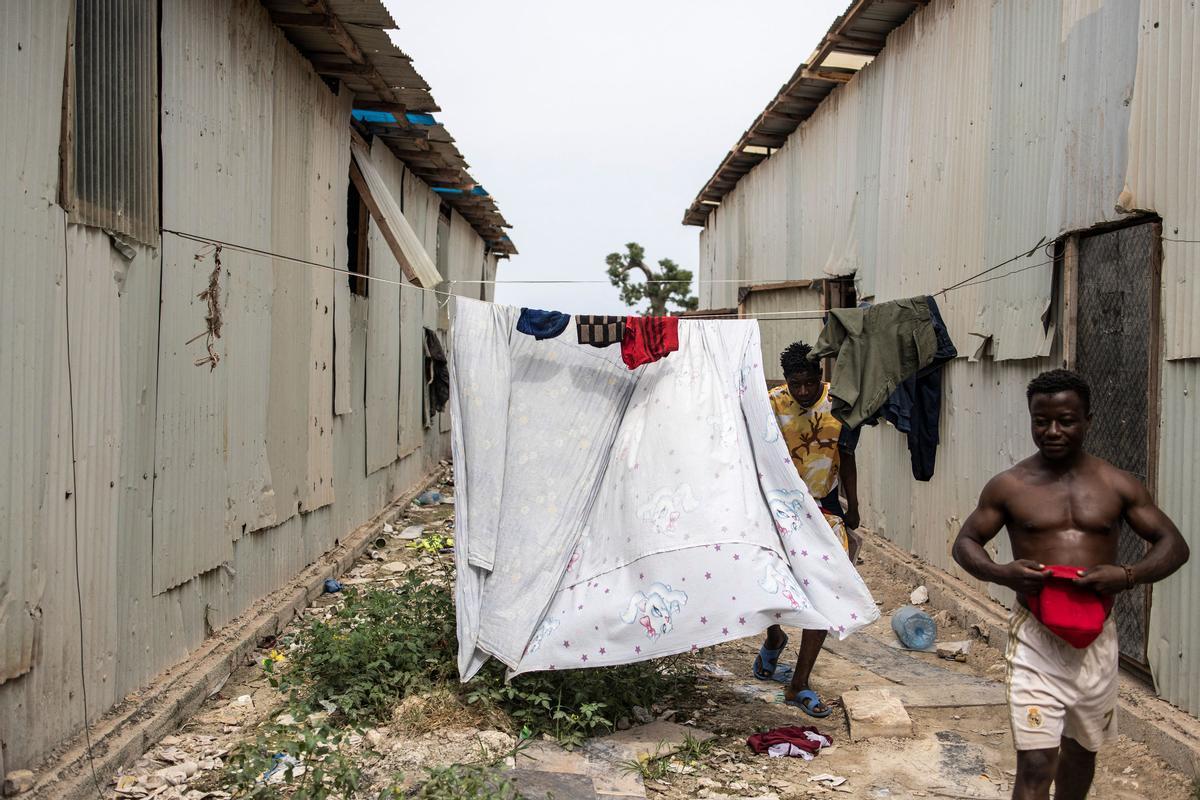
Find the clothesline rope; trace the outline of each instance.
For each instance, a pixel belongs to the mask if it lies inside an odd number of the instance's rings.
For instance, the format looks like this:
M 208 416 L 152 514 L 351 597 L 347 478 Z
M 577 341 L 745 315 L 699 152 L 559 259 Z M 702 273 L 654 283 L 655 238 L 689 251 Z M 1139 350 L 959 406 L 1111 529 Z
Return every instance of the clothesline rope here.
M 389 279 L 249 246 L 191 233 L 163 228 L 162 232 L 212 247 L 290 262 L 361 279 L 428 293 L 446 298 L 438 305 L 444 308 L 454 294 L 453 287 L 458 284 L 469 285 L 608 285 L 610 281 L 600 280 L 538 279 L 484 280 L 449 280 L 450 290 L 441 290 Z M 936 292 L 934 296 L 943 296 L 952 291 L 998 280 L 1057 262 L 1057 257 L 1008 271 L 1000 275 L 978 280 L 995 271 L 1022 258 L 1031 256 L 1041 247 L 1049 248 L 1057 243 L 1044 236 L 1032 248 Z M 784 311 L 762 312 L 742 316 L 737 318 L 776 321 L 814 319 L 823 318 L 826 312 L 792 309 Z M 694 280 L 698 284 L 749 284 L 771 282 L 756 279 L 728 279 Z M 716 314 L 708 315 L 698 314 L 685 317 L 689 319 L 730 319 L 728 315 Z M 1182 239 L 1160 236 L 1161 241 L 1176 243 L 1200 244 L 1200 240 Z M 685 282 L 655 279 L 645 282 L 664 284 Z

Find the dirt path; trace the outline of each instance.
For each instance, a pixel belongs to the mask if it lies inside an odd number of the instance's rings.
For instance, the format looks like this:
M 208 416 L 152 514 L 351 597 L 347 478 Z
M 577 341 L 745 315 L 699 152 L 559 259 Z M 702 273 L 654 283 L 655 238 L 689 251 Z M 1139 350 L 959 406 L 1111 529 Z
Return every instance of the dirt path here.
M 760 641 L 748 638 L 712 649 L 698 694 L 686 704 L 654 713 L 717 736 L 698 761 L 672 763 L 662 779 L 629 774 L 610 764 L 601 770 L 578 753 L 554 755 L 558 748 L 539 742 L 543 773 L 558 798 L 761 798 L 768 800 L 841 795 L 858 798 L 1008 798 L 1015 764 L 1005 706 L 975 704 L 996 699 L 997 681 L 1003 681 L 1002 654 L 975 638 L 965 664 L 895 649 L 887 615 L 908 602 L 913 587 L 902 585 L 873 563 L 859 565 L 884 617 L 858 636 L 841 643 L 830 642 L 816 665 L 813 684 L 835 711 L 828 719 L 816 721 L 782 703 L 781 685 L 756 682 L 748 673 Z M 300 622 L 276 639 L 262 642 L 254 661 L 240 668 L 180 731 L 164 739 L 110 786 L 109 797 L 215 798 L 230 797 L 220 778 L 231 750 L 266 722 L 283 719 L 285 698 L 269 684 L 261 660 L 287 650 Z M 515 742 L 503 718 L 484 719 L 447 692 L 405 700 L 388 724 L 351 734 L 341 748 L 371 776 L 422 774 L 429 767 L 477 761 L 482 754 L 502 757 Z M 1158 800 L 1188 800 L 1194 797 L 1191 782 L 1152 756 L 1142 746 L 1123 737 L 1101 753 L 1093 799 L 1154 797 Z M 412 564 L 438 557 L 409 548 L 403 529 L 420 524 L 428 532 L 452 534 L 453 504 L 409 509 L 341 581 L 346 586 L 387 587 Z M 897 686 L 897 670 L 912 678 L 915 702 L 905 704 L 914 724 L 913 737 L 851 742 L 840 695 L 857 687 Z M 835 741 L 813 761 L 755 756 L 744 744 L 748 734 L 774 726 L 814 724 Z M 939 619 L 939 641 L 971 639 L 969 632 L 957 629 L 943 615 Z M 328 593 L 304 613 L 306 617 L 328 615 L 340 596 Z M 821 774 L 833 776 L 834 781 L 812 781 Z M 962 706 L 935 707 L 939 703 L 960 702 Z M 799 642 L 799 631 L 789 631 L 793 643 Z M 794 643 L 784 660 L 796 657 Z
M 813 685 L 836 710 L 830 718 L 814 722 L 820 730 L 833 736 L 835 747 L 823 750 L 815 760 L 773 759 L 752 755 L 742 743 L 747 733 L 766 727 L 813 724 L 803 713 L 778 703 L 774 692 L 748 699 L 749 690 L 762 686 L 748 676 L 759 641 L 741 640 L 716 647 L 716 665 L 735 674 L 709 682 L 701 703 L 685 712 L 695 725 L 721 735 L 726 746 L 715 752 L 713 761 L 696 776 L 686 776 L 668 787 L 647 786 L 667 798 L 774 795 L 783 798 L 832 794 L 808 780 L 823 773 L 847 778 L 839 789 L 849 789 L 848 796 L 868 798 L 952 797 L 957 798 L 1009 798 L 1016 763 L 1005 705 L 957 707 L 906 707 L 914 723 L 914 737 L 851 742 L 846 718 L 837 697 L 853 688 L 894 684 L 856 662 L 823 651 L 814 671 Z M 1172 770 L 1137 743 L 1122 736 L 1101 753 L 1091 798 L 1106 800 L 1145 798 L 1152 795 L 1159 800 L 1187 800 L 1193 797 L 1190 780 Z M 936 654 L 908 653 L 902 654 L 948 672 L 946 687 L 953 686 L 956 676 L 1004 681 L 1003 655 L 976 638 L 965 664 L 937 658 Z M 894 640 L 889 621 L 890 612 L 908 603 L 908 594 L 916 587 L 901 585 L 883 570 L 869 563 L 859 566 L 885 616 L 861 634 L 885 645 Z M 969 639 L 969 632 L 953 627 L 941 614 L 938 640 Z M 706 779 L 715 779 L 724 787 L 739 783 L 735 791 L 710 785 Z

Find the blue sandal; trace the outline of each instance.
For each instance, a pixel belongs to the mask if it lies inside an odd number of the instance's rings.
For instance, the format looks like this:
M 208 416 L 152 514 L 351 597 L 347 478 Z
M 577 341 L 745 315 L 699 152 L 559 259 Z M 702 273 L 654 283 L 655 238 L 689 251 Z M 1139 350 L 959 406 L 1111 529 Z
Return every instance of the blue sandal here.
M 795 698 L 791 699 L 785 699 L 783 703 L 800 709 L 810 716 L 817 718 L 824 718 L 832 715 L 832 708 L 823 702 L 814 690 L 807 689 L 798 692 Z M 813 710 L 818 706 L 824 706 L 823 713 Z
M 778 670 L 778 661 L 788 642 L 788 638 L 785 633 L 784 643 L 777 649 L 769 649 L 764 645 L 755 659 L 752 670 L 754 677 L 760 680 L 783 680 L 776 677 Z M 791 670 L 785 667 L 788 671 L 788 680 L 790 680 Z

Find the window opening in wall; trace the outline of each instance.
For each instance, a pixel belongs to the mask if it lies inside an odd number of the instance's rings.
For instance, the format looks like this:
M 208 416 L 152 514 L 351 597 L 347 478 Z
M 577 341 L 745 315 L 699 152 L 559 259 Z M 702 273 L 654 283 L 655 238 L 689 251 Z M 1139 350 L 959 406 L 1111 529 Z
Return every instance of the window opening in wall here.
M 451 217 L 451 211 L 449 205 L 443 200 L 439 208 L 436 248 L 436 263 L 439 273 L 445 278 L 449 278 L 448 266 L 449 258 L 449 244 Z
M 157 4 L 131 0 L 76 0 L 72 23 L 64 104 L 60 197 L 73 222 L 104 228 L 152 245 L 157 242 L 159 221 L 159 77 Z
M 857 306 L 857 296 L 853 276 L 848 276 L 824 280 L 824 307 L 826 311 L 837 308 L 853 308 Z M 827 381 L 832 380 L 834 361 L 833 357 L 824 359 L 824 374 Z
M 370 215 L 366 204 L 352 181 L 349 186 L 348 197 L 347 268 L 358 275 L 349 276 L 350 289 L 353 294 L 364 297 L 369 296 L 369 279 L 365 276 L 369 275 L 369 229 Z

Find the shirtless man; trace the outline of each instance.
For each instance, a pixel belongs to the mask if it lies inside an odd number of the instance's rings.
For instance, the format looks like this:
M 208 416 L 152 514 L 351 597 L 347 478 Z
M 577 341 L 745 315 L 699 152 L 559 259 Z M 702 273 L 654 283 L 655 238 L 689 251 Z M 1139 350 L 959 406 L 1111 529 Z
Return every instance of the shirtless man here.
M 1091 418 L 1089 386 L 1077 373 L 1054 369 L 1035 378 L 1026 389 L 1033 437 L 1039 452 L 991 479 L 984 488 L 975 511 L 966 519 L 952 549 L 955 561 L 976 578 L 1012 588 L 1020 602 L 1012 616 L 1007 651 L 1010 716 L 1018 759 L 1013 798 L 1047 798 L 1053 781 L 1057 800 L 1084 799 L 1092 783 L 1096 750 L 1116 734 L 1118 647 L 1114 621 L 1105 618 L 1115 594 L 1166 578 L 1188 560 L 1189 549 L 1173 522 L 1158 508 L 1145 487 L 1127 473 L 1083 450 Z M 1122 520 L 1151 545 L 1142 559 L 1131 565 L 1117 565 L 1119 534 Z M 1090 617 L 1095 623 L 1083 638 L 1096 637 L 1081 648 L 1080 632 L 1058 622 L 1054 632 L 1040 621 L 1052 619 L 1052 606 L 1071 607 L 1070 623 Z M 995 564 L 983 546 L 1007 527 L 1015 560 L 1006 564 Z M 1071 566 L 1065 577 L 1054 577 L 1050 566 Z

